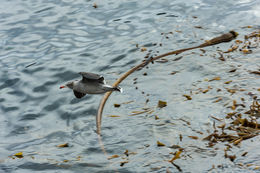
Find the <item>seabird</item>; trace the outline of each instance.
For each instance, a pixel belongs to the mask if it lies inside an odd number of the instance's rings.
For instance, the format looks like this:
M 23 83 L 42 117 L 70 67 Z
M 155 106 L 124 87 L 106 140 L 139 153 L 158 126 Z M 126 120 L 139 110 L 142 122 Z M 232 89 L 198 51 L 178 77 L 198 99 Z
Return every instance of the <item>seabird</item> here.
M 60 86 L 60 89 L 64 88 L 68 88 L 72 89 L 76 98 L 81 98 L 85 96 L 87 94 L 101 94 L 110 91 L 117 91 L 122 92 L 122 88 L 118 87 L 114 87 L 106 84 L 106 82 L 104 79 L 104 77 L 98 74 L 86 72 L 81 72 L 78 74 L 82 75 L 82 80 L 78 81 L 79 80 L 69 82 L 62 86 Z

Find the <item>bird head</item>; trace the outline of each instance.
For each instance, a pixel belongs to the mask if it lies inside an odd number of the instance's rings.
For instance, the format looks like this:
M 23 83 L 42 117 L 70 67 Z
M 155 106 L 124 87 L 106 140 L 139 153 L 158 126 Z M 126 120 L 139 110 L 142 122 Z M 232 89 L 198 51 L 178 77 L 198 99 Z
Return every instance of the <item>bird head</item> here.
M 60 86 L 60 89 L 64 88 L 68 88 L 73 89 L 74 83 L 75 82 L 69 82 L 64 85 Z

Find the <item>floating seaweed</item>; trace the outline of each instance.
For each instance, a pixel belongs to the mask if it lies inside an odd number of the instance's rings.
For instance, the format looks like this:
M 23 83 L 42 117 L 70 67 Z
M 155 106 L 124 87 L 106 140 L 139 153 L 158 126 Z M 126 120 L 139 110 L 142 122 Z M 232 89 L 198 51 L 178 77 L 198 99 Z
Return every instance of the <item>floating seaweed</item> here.
M 157 146 L 160 147 L 165 146 L 165 144 L 159 141 L 157 141 Z
M 65 144 L 60 144 L 56 146 L 60 148 L 69 147 L 69 144 L 67 143 L 63 143 Z
M 23 158 L 24 157 L 23 152 L 19 152 L 13 155 L 14 156 L 18 158 Z
M 240 155 L 245 158 L 248 152 L 243 152 L 242 154 L 235 154 L 237 155 L 230 154 L 232 146 L 238 146 L 242 145 L 244 140 L 250 139 L 258 135 L 259 135 L 260 125 L 257 121 L 260 116 L 260 105 L 256 100 L 256 95 L 252 92 L 247 94 L 253 97 L 255 100 L 248 111 L 241 113 L 242 108 L 246 107 L 244 104 L 245 99 L 241 97 L 241 101 L 235 97 L 227 101 L 228 103 L 223 107 L 228 108 L 233 111 L 226 114 L 224 118 L 220 118 L 213 116 L 209 116 L 214 119 L 213 124 L 213 132 L 204 137 L 203 140 L 207 142 L 207 147 L 214 147 L 218 143 L 224 143 L 227 147 L 224 151 L 224 157 L 230 159 L 230 161 L 233 161 Z M 227 94 L 231 96 L 236 93 L 237 94 L 241 91 L 245 91 L 245 89 L 241 89 L 234 86 L 228 85 L 236 82 L 229 79 L 222 79 L 222 77 L 218 76 L 211 79 L 207 79 L 208 82 L 224 84 L 225 87 L 221 88 L 216 88 L 216 90 L 213 90 L 211 86 L 205 89 L 199 88 L 197 94 L 202 93 L 207 95 L 209 91 L 215 92 L 215 91 Z M 129 75 L 138 69 L 139 70 L 141 69 L 149 63 L 155 61 L 155 62 L 163 56 L 154 57 L 154 58 L 149 55 L 143 62 L 138 68 L 134 68 L 127 72 L 114 84 L 116 86 Z M 247 49 L 252 49 L 252 47 L 247 47 L 251 45 L 251 44 L 236 40 L 235 43 L 237 45 L 232 45 L 229 52 L 240 50 Z M 183 150 L 178 148 L 179 150 L 175 152 L 173 157 L 169 160 L 178 170 L 182 170 L 174 162 L 175 160 L 180 158 Z M 145 113 L 147 114 L 153 112 L 154 110 L 150 108 L 139 111 L 133 111 L 131 115 L 136 115 Z M 102 100 L 98 115 L 101 116 L 103 109 L 105 103 L 111 93 L 105 95 L 103 100 Z M 222 96 L 216 96 L 213 103 L 217 103 L 221 104 L 226 100 L 225 96 L 221 95 Z M 232 73 L 236 72 L 239 68 L 233 68 L 226 72 L 228 73 Z M 183 95 L 188 100 L 192 100 L 192 91 L 189 95 Z M 188 136 L 189 138 L 200 141 L 198 140 L 202 137 L 192 136 Z M 210 45 L 219 42 L 216 40 L 214 41 L 207 41 L 206 43 Z M 157 140 L 157 146 L 162 147 L 166 145 Z M 120 162 L 120 166 L 124 166 L 124 164 L 129 162 L 129 160 L 125 160 Z M 97 131 L 100 135 L 100 124 L 97 124 Z M 252 74 L 260 75 L 260 73 L 256 69 Z M 224 58 L 223 52 L 220 52 L 220 56 L 223 56 L 222 59 L 228 58 L 228 56 Z M 180 142 L 181 142 L 183 138 L 181 133 L 179 136 Z M 128 157 L 129 153 L 127 150 L 124 154 Z M 157 119 L 158 119 L 158 115 L 152 115 Z M 158 101 L 158 107 L 161 108 L 165 106 L 160 106 Z M 136 82 L 138 78 L 134 78 L 134 82 Z M 169 56 L 172 52 L 168 54 L 164 56 Z M 189 123 L 184 124 L 190 124 L 186 119 L 185 121 Z M 247 37 L 250 39 L 254 37 Z M 177 54 L 180 52 L 174 52 Z M 163 105 L 167 106 L 167 103 Z M 195 96 L 193 99 L 196 100 Z M 242 100 L 243 104 L 240 103 Z M 202 132 L 200 134 L 204 135 Z M 172 74 L 176 74 L 175 72 Z
M 212 145 L 212 143 L 223 142 L 228 142 L 233 144 L 234 145 L 238 145 L 244 140 L 246 140 L 256 136 L 260 133 L 260 124 L 255 120 L 259 117 L 255 116 L 260 114 L 260 107 L 258 102 L 254 101 L 250 107 L 250 110 L 245 112 L 244 115 L 246 116 L 247 114 L 251 116 L 247 118 L 242 118 L 243 115 L 237 112 L 232 112 L 227 114 L 226 119 L 233 119 L 229 124 L 225 123 L 222 124 L 216 127 L 221 130 L 220 131 L 216 129 L 214 132 L 207 136 L 202 139 L 209 141 Z M 237 133 L 230 132 L 232 133 L 225 132 L 225 130 L 232 131 L 236 132 Z M 219 121 L 223 121 L 223 120 L 215 118 L 213 118 Z M 234 102 L 233 100 L 233 104 L 236 104 L 235 100 Z M 250 118 L 251 120 L 248 119 Z
M 170 52 L 153 57 L 147 58 L 148 59 L 142 62 L 138 65 L 132 68 L 120 77 L 113 85 L 114 86 L 116 86 L 131 74 L 136 71 L 141 69 L 146 66 L 150 63 L 154 62 L 154 61 L 170 55 L 177 55 L 181 53 L 189 50 L 211 46 L 225 42 L 227 42 L 231 41 L 237 37 L 238 35 L 238 33 L 234 31 L 231 31 L 218 37 L 212 38 L 214 39 L 209 40 L 204 43 L 194 47 L 182 49 Z M 97 133 L 100 134 L 101 132 L 101 121 L 103 110 L 103 109 L 108 98 L 111 94 L 111 92 L 107 92 L 104 96 L 100 103 L 97 115 L 97 123 L 96 121 L 97 127 Z M 185 97 L 189 100 L 192 98 L 190 97 Z M 143 51 L 146 51 L 144 48 Z M 164 35 L 164 33 L 161 34 Z
M 160 108 L 166 107 L 167 106 L 167 102 L 159 100 L 157 106 Z
M 179 159 L 181 154 L 183 151 L 183 150 L 181 147 L 176 153 L 175 151 L 174 157 L 170 160 L 169 161 L 169 162 L 173 162 L 174 160 Z

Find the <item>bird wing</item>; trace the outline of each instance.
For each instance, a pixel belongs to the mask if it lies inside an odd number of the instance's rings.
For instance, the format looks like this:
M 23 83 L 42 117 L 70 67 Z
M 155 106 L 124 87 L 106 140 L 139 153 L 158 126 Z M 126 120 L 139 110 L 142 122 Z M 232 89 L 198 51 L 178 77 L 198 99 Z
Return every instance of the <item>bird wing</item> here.
M 76 97 L 77 98 L 81 98 L 85 96 L 86 94 L 78 92 L 74 90 L 73 89 L 74 94 Z
M 94 81 L 92 80 L 102 83 L 104 83 L 104 77 L 98 74 L 86 72 L 81 72 L 78 74 L 81 74 L 83 78 L 82 80 L 83 82 L 86 81 Z

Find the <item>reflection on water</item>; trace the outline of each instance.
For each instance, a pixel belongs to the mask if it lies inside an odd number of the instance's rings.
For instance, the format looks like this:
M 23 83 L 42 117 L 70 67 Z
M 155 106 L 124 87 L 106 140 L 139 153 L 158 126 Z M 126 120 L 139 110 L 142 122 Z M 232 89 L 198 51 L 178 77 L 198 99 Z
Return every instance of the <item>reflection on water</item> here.
M 204 95 L 196 95 L 190 102 L 186 102 L 183 96 L 198 88 L 206 88 L 210 85 L 203 80 L 222 75 L 226 82 L 231 76 L 235 81 L 231 87 L 243 88 L 249 91 L 259 87 L 259 80 L 252 76 L 248 77 L 247 69 L 257 69 L 259 50 L 249 56 L 235 53 L 224 62 L 220 61 L 216 58 L 216 49 L 227 50 L 229 43 L 210 48 L 203 57 L 200 51 L 189 52 L 177 61 L 172 61 L 170 56 L 168 63 L 155 63 L 127 78 L 121 85 L 124 89 L 124 94 L 113 93 L 105 108 L 102 129 L 102 137 L 108 156 L 102 153 L 95 130 L 95 117 L 101 95 L 92 95 L 80 100 L 75 98 L 70 90 L 59 90 L 59 86 L 67 81 L 79 78 L 78 71 L 89 71 L 103 75 L 111 85 L 120 75 L 141 61 L 147 52 L 141 52 L 139 47 L 145 47 L 157 54 L 180 48 L 191 47 L 222 33 L 234 29 L 242 36 L 246 33 L 251 32 L 250 27 L 246 30 L 241 27 L 259 23 L 259 1 L 222 1 L 217 3 L 205 1 L 136 1 L 132 2 L 116 1 L 96 2 L 99 8 L 93 8 L 93 2 L 81 0 L 77 1 L 61 0 L 59 1 L 5 1 L 1 3 L 0 12 L 0 115 L 0 142 L 0 169 L 4 172 L 33 172 L 38 171 L 63 172 L 77 172 L 81 171 L 104 172 L 118 170 L 122 172 L 136 172 L 165 171 L 168 167 L 173 173 L 178 169 L 164 160 L 171 159 L 174 149 L 167 147 L 157 148 L 156 143 L 157 139 L 168 145 L 178 145 L 185 148 L 186 156 L 176 162 L 184 172 L 193 172 L 195 168 L 199 172 L 207 172 L 214 165 L 222 165 L 227 172 L 234 169 L 240 171 L 244 170 L 226 161 L 223 155 L 223 146 L 219 146 L 219 150 L 206 147 L 204 141 L 191 139 L 186 136 L 203 136 L 197 132 L 207 133 L 213 121 L 208 116 L 213 115 L 222 116 L 227 110 L 223 106 L 235 99 L 241 99 L 238 94 L 227 96 L 214 90 Z M 154 109 L 154 113 L 129 116 L 132 111 L 141 111 L 145 106 Z M 165 100 L 169 106 L 162 109 L 154 108 L 159 100 Z M 24 159 L 12 159 L 8 157 L 18 152 L 24 152 Z M 213 99 L 222 94 L 224 100 L 218 104 L 211 104 Z M 252 152 L 245 162 L 253 164 L 257 162 Z M 216 81 L 209 84 L 215 88 L 223 88 L 223 83 Z M 69 143 L 69 148 L 57 148 L 56 146 L 63 143 Z M 135 101 L 128 104 L 123 104 L 117 109 L 112 104 Z M 123 157 L 106 160 L 110 156 L 116 154 Z M 226 73 L 235 67 L 239 69 L 233 74 Z M 244 103 L 251 103 L 252 99 L 249 95 Z M 254 145 L 247 140 L 245 146 Z M 160 33 L 170 33 L 167 38 Z M 129 157 L 124 154 L 125 150 L 129 151 Z M 153 115 L 158 115 L 159 119 L 155 120 Z M 174 75 L 169 74 L 174 71 L 179 72 Z M 237 152 L 247 150 L 242 147 Z M 120 117 L 112 117 L 108 115 L 117 115 Z M 181 133 L 183 140 L 178 139 Z M 189 124 L 179 119 L 185 119 Z M 147 72 L 147 76 L 141 75 Z

